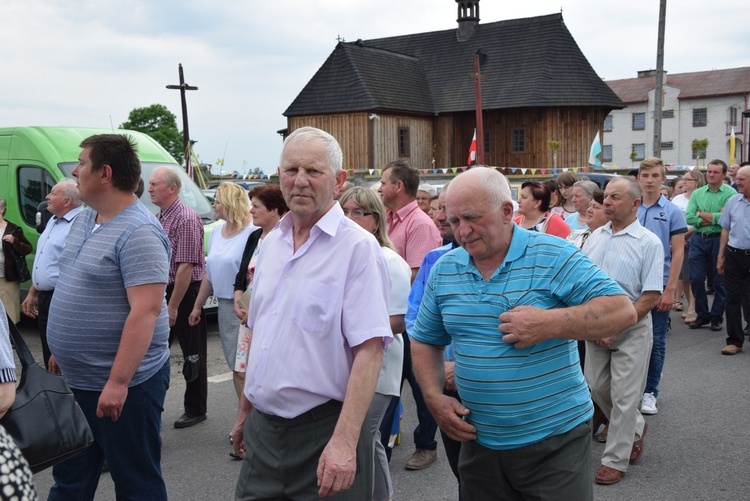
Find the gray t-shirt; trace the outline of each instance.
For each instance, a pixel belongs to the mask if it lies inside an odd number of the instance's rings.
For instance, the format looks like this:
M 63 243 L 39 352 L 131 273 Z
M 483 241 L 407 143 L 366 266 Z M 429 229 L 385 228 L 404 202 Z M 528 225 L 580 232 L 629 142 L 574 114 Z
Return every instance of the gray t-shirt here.
M 50 307 L 47 335 L 50 349 L 69 385 L 80 390 L 101 391 L 107 382 L 114 359 L 119 347 L 123 328 L 130 309 L 125 289 L 135 286 L 154 283 L 168 283 L 170 244 L 159 222 L 140 201 L 136 201 L 107 222 L 95 228 L 96 210 L 85 210 L 77 217 L 71 228 L 59 261 L 60 275 Z M 169 329 L 166 302 L 162 297 L 162 308 L 155 325 L 152 341 L 129 385 L 134 386 L 147 380 L 161 368 L 169 357 L 168 341 Z

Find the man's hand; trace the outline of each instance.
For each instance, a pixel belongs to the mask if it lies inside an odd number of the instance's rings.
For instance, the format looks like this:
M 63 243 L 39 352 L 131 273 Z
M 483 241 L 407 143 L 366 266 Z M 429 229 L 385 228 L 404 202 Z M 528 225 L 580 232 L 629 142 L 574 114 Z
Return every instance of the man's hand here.
M 548 339 L 544 334 L 547 330 L 544 320 L 545 314 L 545 310 L 536 307 L 528 306 L 519 306 L 503 313 L 498 317 L 501 323 L 498 328 L 503 335 L 503 341 L 510 344 L 513 344 L 516 349 L 523 349 L 535 345 Z
M 611 346 L 615 341 L 617 337 L 618 336 L 613 336 L 611 337 L 603 338 L 595 340 L 595 343 L 600 346 L 606 348 L 610 348 Z
M 198 307 L 200 308 L 194 308 L 189 316 L 188 322 L 190 326 L 195 326 L 199 324 L 201 320 L 201 318 L 202 308 Z
M 452 391 L 456 391 L 454 376 L 455 368 L 455 362 L 449 361 L 444 362 L 444 386 L 446 390 Z
M 330 496 L 346 490 L 353 484 L 356 472 L 356 443 L 352 444 L 348 444 L 334 436 L 326 446 L 319 460 L 317 471 L 317 484 L 319 487 L 319 497 L 325 497 Z
M 230 435 L 232 439 L 233 448 L 235 453 L 239 455 L 241 458 L 245 458 L 245 449 L 243 433 L 244 420 L 240 421 L 238 420 L 231 431 Z
M 461 404 L 454 398 L 441 394 L 429 402 L 428 406 L 432 414 L 442 431 L 447 435 L 454 440 L 462 442 L 476 439 L 476 428 L 462 419 L 470 413 L 470 410 Z
M 121 415 L 124 404 L 127 397 L 128 391 L 127 385 L 120 385 L 109 380 L 102 391 L 97 405 L 96 414 L 98 418 L 106 417 L 110 417 L 114 423 L 117 421 Z
M 38 297 L 36 294 L 32 294 L 30 290 L 29 292 L 24 300 L 21 305 L 23 310 L 24 314 L 31 318 L 37 318 L 38 314 L 36 307 L 38 303 Z
M 169 304 L 167 310 L 168 308 L 168 312 L 169 324 L 170 328 L 174 326 L 175 325 L 178 314 L 178 305 L 174 306 L 171 305 L 173 304 Z
M 724 274 L 725 263 L 725 259 L 723 254 L 719 253 L 718 257 L 717 258 L 717 263 L 716 267 L 717 269 L 717 273 L 721 276 L 725 275 Z
M 675 299 L 675 288 L 667 286 L 661 295 L 657 309 L 660 312 L 665 312 L 670 311 L 673 307 Z
M 56 362 L 54 355 L 51 355 L 49 359 L 48 365 L 47 368 L 48 371 L 54 374 L 58 374 L 60 373 L 59 368 Z

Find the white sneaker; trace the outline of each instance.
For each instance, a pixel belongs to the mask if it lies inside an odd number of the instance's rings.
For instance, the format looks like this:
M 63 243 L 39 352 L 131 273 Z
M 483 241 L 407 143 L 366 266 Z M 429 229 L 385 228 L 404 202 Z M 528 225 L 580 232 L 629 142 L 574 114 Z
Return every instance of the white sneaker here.
M 641 409 L 641 413 L 645 415 L 654 415 L 658 412 L 656 403 L 657 397 L 652 393 L 644 393 L 642 400 Z

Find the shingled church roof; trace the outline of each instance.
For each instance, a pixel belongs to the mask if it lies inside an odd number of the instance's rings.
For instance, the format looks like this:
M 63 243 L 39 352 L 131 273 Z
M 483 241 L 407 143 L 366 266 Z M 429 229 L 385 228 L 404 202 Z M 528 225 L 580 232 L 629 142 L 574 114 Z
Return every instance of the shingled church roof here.
M 483 24 L 479 24 L 471 38 L 463 43 L 457 40 L 456 29 L 338 44 L 326 61 L 285 112 L 285 116 L 371 111 L 431 115 L 475 110 L 474 80 L 468 76 L 473 73 L 474 55 L 479 50 L 483 56 L 482 72 L 482 100 L 484 109 L 563 106 L 589 106 L 622 108 L 623 104 L 606 83 L 600 79 L 580 50 L 559 14 Z

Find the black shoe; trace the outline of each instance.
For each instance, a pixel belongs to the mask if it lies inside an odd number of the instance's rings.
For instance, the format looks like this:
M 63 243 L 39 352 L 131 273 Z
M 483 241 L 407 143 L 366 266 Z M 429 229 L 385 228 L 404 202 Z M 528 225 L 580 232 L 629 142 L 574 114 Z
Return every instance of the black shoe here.
M 708 295 L 714 295 L 714 289 L 712 288 L 707 288 L 706 293 Z
M 717 318 L 715 318 L 711 320 L 710 327 L 711 331 L 715 331 L 717 332 L 722 330 L 722 320 Z
M 702 327 L 711 323 L 711 319 L 707 317 L 700 317 L 695 320 L 695 321 L 690 324 L 689 323 L 689 328 L 692 329 L 697 329 Z
M 208 418 L 205 414 L 201 416 L 191 416 L 187 414 L 184 414 L 174 422 L 174 428 L 178 429 L 191 427 L 204 421 Z

